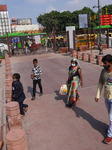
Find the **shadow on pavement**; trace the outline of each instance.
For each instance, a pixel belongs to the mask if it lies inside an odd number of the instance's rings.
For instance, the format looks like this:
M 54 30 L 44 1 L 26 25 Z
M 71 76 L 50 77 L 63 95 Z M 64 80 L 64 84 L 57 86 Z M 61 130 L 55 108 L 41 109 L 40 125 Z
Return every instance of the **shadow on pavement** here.
M 32 97 L 33 95 L 33 88 L 29 86 L 27 88 L 27 92 L 31 94 Z M 37 94 L 40 94 L 40 92 L 36 91 Z
M 29 86 L 27 88 L 27 92 L 31 94 L 32 97 L 33 95 L 33 88 Z
M 108 125 L 94 118 L 94 117 L 84 110 L 76 106 L 71 110 L 73 110 L 78 118 L 82 117 L 82 118 L 88 122 L 93 128 L 94 129 L 101 133 L 104 137 L 105 139 L 106 135 L 106 130 L 108 127 Z
M 76 106 L 70 110 L 73 110 L 75 113 L 77 118 L 80 118 L 81 117 L 89 123 L 92 127 L 94 129 L 101 133 L 103 136 L 105 138 L 107 134 L 106 133 L 106 129 L 108 129 L 108 125 L 94 118 L 94 117 L 84 110 Z M 55 91 L 56 95 L 55 99 L 58 100 L 64 100 L 62 101 L 66 104 L 67 95 L 61 95 L 60 96 L 59 91 Z
M 67 95 L 60 95 L 58 90 L 54 92 L 56 93 L 56 95 L 55 99 L 58 100 L 63 100 L 66 105 L 66 103 Z

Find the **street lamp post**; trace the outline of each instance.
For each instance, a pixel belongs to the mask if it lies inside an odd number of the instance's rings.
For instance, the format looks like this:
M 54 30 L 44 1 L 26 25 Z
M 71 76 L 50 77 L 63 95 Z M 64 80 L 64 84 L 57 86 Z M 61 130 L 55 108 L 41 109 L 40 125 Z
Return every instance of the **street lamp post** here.
M 93 6 L 93 8 L 97 7 L 98 9 L 98 14 L 99 26 L 99 55 L 103 55 L 102 47 L 101 38 L 101 30 L 100 17 L 100 7 L 99 0 L 98 1 L 98 6 Z

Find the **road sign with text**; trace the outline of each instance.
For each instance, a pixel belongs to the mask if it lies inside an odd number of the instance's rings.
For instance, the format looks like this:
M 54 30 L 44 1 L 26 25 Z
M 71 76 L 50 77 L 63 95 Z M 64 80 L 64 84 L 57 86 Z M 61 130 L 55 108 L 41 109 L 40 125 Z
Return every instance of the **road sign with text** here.
M 112 15 L 101 15 L 100 17 L 100 21 L 101 25 L 112 25 Z

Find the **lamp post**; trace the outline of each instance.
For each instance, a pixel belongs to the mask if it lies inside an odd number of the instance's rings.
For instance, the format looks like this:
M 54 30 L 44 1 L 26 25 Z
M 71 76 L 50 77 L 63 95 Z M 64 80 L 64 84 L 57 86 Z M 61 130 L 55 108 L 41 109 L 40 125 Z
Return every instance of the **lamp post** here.
M 98 14 L 99 26 L 99 55 L 103 55 L 102 47 L 101 38 L 101 30 L 100 17 L 100 9 L 99 0 L 98 1 L 98 6 L 93 6 L 93 8 L 98 8 Z

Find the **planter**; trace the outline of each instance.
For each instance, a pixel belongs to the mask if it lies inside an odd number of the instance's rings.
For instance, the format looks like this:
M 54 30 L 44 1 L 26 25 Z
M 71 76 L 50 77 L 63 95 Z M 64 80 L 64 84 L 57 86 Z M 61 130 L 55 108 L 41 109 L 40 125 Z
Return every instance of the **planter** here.
M 67 53 L 68 47 L 60 47 L 60 53 Z

